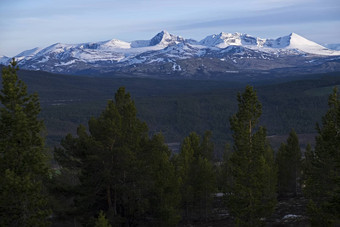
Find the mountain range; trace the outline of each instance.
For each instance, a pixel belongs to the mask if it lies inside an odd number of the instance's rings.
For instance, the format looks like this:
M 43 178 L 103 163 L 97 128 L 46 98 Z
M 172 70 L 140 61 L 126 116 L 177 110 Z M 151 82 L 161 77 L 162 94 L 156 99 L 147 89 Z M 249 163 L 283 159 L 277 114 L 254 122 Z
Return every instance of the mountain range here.
M 185 38 L 171 34 L 166 31 L 162 31 L 149 40 L 139 40 L 128 42 L 115 39 L 105 41 L 76 44 L 67 44 L 57 43 L 45 48 L 36 48 L 24 51 L 14 57 L 21 68 L 31 70 L 40 70 L 57 73 L 70 74 L 101 74 L 122 73 L 150 75 L 172 75 L 188 77 L 198 75 L 209 76 L 231 74 L 246 72 L 291 71 L 308 73 L 340 71 L 340 51 L 329 49 L 294 33 L 275 39 L 265 39 L 239 33 L 223 33 L 210 35 L 200 41 Z M 0 64 L 6 65 L 10 62 L 11 58 L 4 56 L 0 57 Z

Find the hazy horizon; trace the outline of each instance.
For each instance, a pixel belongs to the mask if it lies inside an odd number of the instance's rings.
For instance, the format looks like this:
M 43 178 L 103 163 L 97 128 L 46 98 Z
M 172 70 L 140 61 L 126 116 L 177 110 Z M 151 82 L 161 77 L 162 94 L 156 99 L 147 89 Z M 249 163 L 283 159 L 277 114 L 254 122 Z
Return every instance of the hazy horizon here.
M 0 55 L 11 57 L 16 55 L 23 51 L 37 47 L 45 47 L 58 42 L 70 44 L 101 41 L 115 39 L 126 41 L 151 39 L 155 35 L 162 30 L 166 30 L 172 34 L 200 40 L 206 36 L 223 32 L 233 33 L 237 32 L 244 33 L 263 38 L 275 38 L 287 35 L 294 32 L 310 40 L 321 44 L 340 43 L 340 5 L 337 0 L 326 0 L 322 1 L 312 0 L 262 0 L 254 2 L 250 0 L 236 1 L 197 1 L 189 0 L 182 2 L 178 0 L 168 1 L 144 0 L 115 1 L 101 0 L 95 2 L 88 0 L 61 0 L 57 2 L 42 0 L 22 0 L 18 1 L 2 0 L 0 6 Z

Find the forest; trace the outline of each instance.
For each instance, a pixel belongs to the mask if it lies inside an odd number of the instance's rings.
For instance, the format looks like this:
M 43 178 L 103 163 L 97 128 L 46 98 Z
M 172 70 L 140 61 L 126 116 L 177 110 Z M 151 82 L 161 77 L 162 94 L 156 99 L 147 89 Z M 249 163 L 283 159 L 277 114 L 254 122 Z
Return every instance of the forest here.
M 254 86 L 227 82 L 232 89 L 225 90 L 221 82 L 210 82 L 209 89 L 213 86 L 215 91 L 209 98 L 206 82 L 196 82 L 203 83 L 199 91 L 194 91 L 189 80 L 184 82 L 187 91 L 191 89 L 190 95 L 183 99 L 167 94 L 163 89 L 163 96 L 157 96 L 158 92 L 141 95 L 135 101 L 125 87 L 118 87 L 113 98 L 107 98 L 99 113 L 94 111 L 89 119 L 75 119 L 73 123 L 78 122 L 76 133 L 69 131 L 53 149 L 47 149 L 44 120 L 50 114 L 49 120 L 62 113 L 54 112 L 60 104 L 64 104 L 63 94 L 53 94 L 60 99 L 43 112 L 44 102 L 50 97 L 46 96 L 41 100 L 18 76 L 18 68 L 14 60 L 10 66 L 2 68 L 2 86 L 0 97 L 0 226 L 202 226 L 217 219 L 226 221 L 230 226 L 259 226 L 270 225 L 269 221 L 282 200 L 289 198 L 305 198 L 306 219 L 302 223 L 308 226 L 332 226 L 340 224 L 340 100 L 337 86 L 339 78 L 330 76 L 322 80 L 318 77 L 304 82 L 289 82 L 278 85 L 287 87 L 288 93 L 273 92 L 275 85 L 263 85 L 259 91 Z M 168 124 L 174 124 L 181 129 L 167 131 L 165 136 L 155 125 L 158 118 L 167 117 L 167 108 L 176 108 L 177 116 L 168 116 Z M 283 131 L 285 123 L 291 128 L 287 139 L 275 149 L 269 142 L 268 132 L 272 135 Z M 302 150 L 296 131 L 311 130 L 315 130 L 315 139 L 312 146 L 308 143 Z M 179 152 L 171 152 L 164 137 L 180 141 Z M 296 87 L 301 88 L 307 84 L 313 85 L 300 92 L 288 92 Z M 289 112 L 287 108 L 296 105 L 303 106 L 298 112 Z M 315 110 L 321 105 L 325 107 L 324 113 Z M 276 103 L 275 96 L 282 97 L 282 103 Z M 98 101 L 88 99 L 88 105 L 94 105 Z M 230 131 L 229 137 L 218 131 Z M 224 98 L 227 94 L 233 97 L 234 101 Z M 216 155 L 216 146 L 220 147 L 220 155 Z M 329 92 L 328 99 L 324 99 L 325 92 Z M 50 120 L 48 125 L 59 124 Z M 269 108 L 265 106 L 269 103 L 275 103 Z M 161 109 L 157 103 L 165 103 Z M 80 101 L 78 112 L 83 108 Z M 287 110 L 287 115 L 278 115 Z M 264 125 L 271 125 L 269 131 Z M 140 108 L 144 114 L 138 114 Z M 322 121 L 316 124 L 318 117 Z M 277 121 L 283 121 L 276 127 Z M 296 94 L 304 94 L 301 98 Z M 73 95 L 73 99 L 81 99 Z M 150 110 L 154 115 L 147 114 Z
M 48 147 L 58 146 L 61 139 L 68 133 L 75 134 L 79 124 L 87 125 L 89 119 L 93 116 L 99 116 L 108 100 L 112 99 L 118 87 L 125 87 L 137 107 L 137 117 L 148 125 L 150 136 L 161 132 L 167 144 L 174 144 L 177 152 L 182 139 L 194 131 L 201 135 L 206 131 L 212 131 L 211 138 L 215 145 L 215 155 L 219 160 L 223 155 L 225 142 L 232 143 L 232 137 L 230 128 L 229 117 L 238 110 L 236 96 L 238 92 L 242 92 L 246 85 L 251 84 L 257 91 L 259 100 L 263 105 L 263 113 L 260 119 L 261 124 L 266 126 L 271 145 L 277 150 L 282 142 L 286 140 L 289 132 L 293 127 L 299 136 L 301 146 L 304 150 L 309 142 L 314 146 L 314 138 L 317 132 L 315 125 L 327 111 L 327 99 L 334 86 L 340 85 L 340 78 L 339 73 L 331 73 L 308 75 L 290 74 L 284 77 L 276 74 L 264 78 L 260 75 L 254 76 L 255 80 L 245 80 L 249 75 L 241 75 L 223 80 L 162 79 L 144 78 L 137 78 L 126 75 L 115 74 L 105 77 L 74 76 L 54 74 L 38 71 L 31 71 L 19 70 L 18 75 L 28 86 L 28 92 L 38 92 L 41 107 L 40 118 L 44 120 L 46 128 L 46 143 Z

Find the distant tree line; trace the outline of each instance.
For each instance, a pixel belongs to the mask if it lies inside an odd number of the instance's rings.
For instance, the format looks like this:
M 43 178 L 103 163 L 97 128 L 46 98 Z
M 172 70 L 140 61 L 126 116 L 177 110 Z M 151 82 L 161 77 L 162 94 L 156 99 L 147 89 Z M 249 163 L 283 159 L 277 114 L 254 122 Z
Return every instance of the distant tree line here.
M 13 59 L 11 65 L 2 69 L 2 86 L 0 97 L 0 226 L 49 226 L 53 222 L 67 223 L 72 226 L 78 225 L 89 226 L 175 226 L 180 223 L 208 222 L 214 211 L 216 195 L 222 193 L 224 198 L 221 206 L 227 209 L 237 226 L 262 226 L 267 218 L 273 213 L 279 198 L 304 195 L 309 199 L 308 210 L 311 224 L 315 226 L 340 224 L 340 101 L 336 87 L 329 97 L 329 108 L 322 120 L 322 124 L 317 126 L 318 134 L 314 150 L 309 145 L 303 156 L 300 148 L 298 138 L 294 130 L 290 132 L 287 142 L 282 144 L 276 154 L 267 141 L 265 127 L 258 124 L 263 110 L 255 90 L 249 85 L 237 96 L 238 110 L 229 120 L 233 134 L 233 146 L 227 145 L 222 162 L 214 159 L 214 145 L 211 140 L 212 133 L 208 131 L 201 136 L 193 132 L 183 140 L 179 154 L 173 154 L 166 145 L 161 134 L 148 136 L 148 126 L 137 118 L 137 110 L 130 96 L 123 87 L 118 89 L 113 100 L 108 101 L 107 106 L 98 117 L 91 117 L 87 127 L 79 125 L 76 135 L 68 134 L 54 150 L 54 159 L 57 164 L 52 168 L 44 144 L 43 123 L 38 117 L 40 108 L 37 94 L 29 95 L 26 86 L 17 76 L 18 67 Z

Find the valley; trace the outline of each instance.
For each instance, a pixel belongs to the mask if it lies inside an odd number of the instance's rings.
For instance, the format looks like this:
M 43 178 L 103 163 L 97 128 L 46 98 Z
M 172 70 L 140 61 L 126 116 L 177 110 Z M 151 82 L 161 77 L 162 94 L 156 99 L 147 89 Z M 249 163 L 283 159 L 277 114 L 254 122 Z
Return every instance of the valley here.
M 316 1 L 301 0 L 297 1 L 262 0 L 224 1 L 177 0 L 169 1 L 150 0 L 146 1 L 70 0 L 50 1 L 38 0 L 4 1 L 0 2 L 0 193 L 0 226 L 83 227 L 213 227 L 236 226 L 240 227 L 281 226 L 340 226 L 340 3 L 334 0 Z
M 147 123 L 150 134 L 162 132 L 167 143 L 178 144 L 173 148 L 178 149 L 179 142 L 192 131 L 202 134 L 207 130 L 212 131 L 212 138 L 216 145 L 216 157 L 221 157 L 225 143 L 232 141 L 229 123 L 229 118 L 236 109 L 236 94 L 244 89 L 246 84 L 254 85 L 263 106 L 263 114 L 260 121 L 267 128 L 268 138 L 276 149 L 284 139 L 292 127 L 300 136 L 304 148 L 308 142 L 313 144 L 316 131 L 316 123 L 320 121 L 327 108 L 327 99 L 333 87 L 340 84 L 339 73 L 333 73 L 306 75 L 292 75 L 283 77 L 272 75 L 272 80 L 267 77 L 248 80 L 231 78 L 227 80 L 202 80 L 137 78 L 126 76 L 106 77 L 74 76 L 20 70 L 19 74 L 31 91 L 38 92 L 42 109 L 41 117 L 45 122 L 47 133 L 47 142 L 50 147 L 58 146 L 60 139 L 68 133 L 74 134 L 79 124 L 87 125 L 87 122 L 91 116 L 98 116 L 107 104 L 107 100 L 112 99 L 116 90 L 123 85 L 134 99 L 138 112 L 139 118 Z

